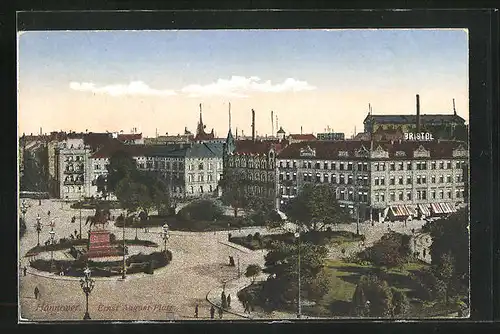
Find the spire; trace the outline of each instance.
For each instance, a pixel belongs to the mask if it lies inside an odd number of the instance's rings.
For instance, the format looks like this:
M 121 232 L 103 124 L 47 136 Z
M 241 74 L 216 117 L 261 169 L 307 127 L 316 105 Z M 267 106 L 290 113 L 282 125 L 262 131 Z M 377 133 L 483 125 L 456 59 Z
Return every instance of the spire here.
M 231 104 L 229 101 L 229 108 L 228 113 L 229 115 L 228 114 L 229 118 L 229 132 L 231 132 Z
M 453 97 L 453 110 L 455 117 L 457 114 L 455 106 L 455 100 Z

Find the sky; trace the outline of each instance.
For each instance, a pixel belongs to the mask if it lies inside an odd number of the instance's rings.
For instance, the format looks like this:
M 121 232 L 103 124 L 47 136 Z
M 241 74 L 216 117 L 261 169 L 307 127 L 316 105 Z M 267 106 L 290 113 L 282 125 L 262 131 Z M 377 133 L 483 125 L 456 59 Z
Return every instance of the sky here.
M 203 120 L 209 131 L 213 128 L 219 137 L 225 137 L 229 128 L 228 111 L 231 103 L 231 129 L 247 135 L 251 135 L 251 109 L 255 110 L 257 135 L 269 135 L 276 130 L 276 121 L 288 133 L 318 133 L 328 129 L 351 136 L 354 131 L 361 132 L 370 103 L 373 114 L 415 114 L 415 95 L 420 94 L 421 114 L 453 114 L 453 98 L 458 114 L 468 121 L 468 34 L 464 29 L 448 30 L 374 30 L 361 29 L 357 30 L 257 30 L 105 31 L 40 31 L 22 32 L 18 36 L 18 134 L 57 131 L 130 132 L 133 127 L 146 136 L 183 133 L 185 127 L 194 132 L 199 118 L 199 104 L 202 104 Z M 274 114 L 274 130 L 271 121 L 271 110 Z

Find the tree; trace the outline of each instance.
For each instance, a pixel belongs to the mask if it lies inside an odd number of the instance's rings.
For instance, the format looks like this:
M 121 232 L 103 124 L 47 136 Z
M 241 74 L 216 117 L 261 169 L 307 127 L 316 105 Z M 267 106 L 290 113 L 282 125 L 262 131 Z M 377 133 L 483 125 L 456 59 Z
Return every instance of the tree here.
M 96 180 L 97 192 L 100 192 L 103 198 L 106 200 L 108 196 L 107 188 L 107 184 L 106 177 L 103 175 L 99 175 L 97 179 Z
M 178 214 L 181 218 L 185 220 L 206 221 L 212 221 L 221 218 L 223 214 L 223 209 L 215 202 L 211 200 L 206 199 L 202 199 L 191 203 L 187 205 L 180 210 Z
M 369 261 L 378 266 L 394 267 L 398 267 L 407 262 L 410 255 L 411 255 L 410 240 L 409 236 L 394 232 L 390 232 L 383 235 L 381 239 L 372 246 L 361 253 L 365 260 Z
M 274 242 L 271 249 L 265 256 L 265 268 L 262 270 L 269 275 L 263 287 L 263 292 L 266 298 L 271 303 L 276 306 L 295 301 L 298 295 L 298 267 L 299 245 L 296 243 L 292 244 L 281 242 Z M 304 297 L 310 296 L 314 296 L 321 284 L 316 279 L 323 268 L 328 251 L 326 247 L 317 245 L 307 242 L 301 242 L 300 247 L 301 291 Z
M 432 270 L 437 279 L 443 282 L 446 292 L 445 299 L 457 295 L 468 296 L 469 278 L 469 240 L 468 227 L 469 221 L 467 208 L 463 208 L 448 216 L 427 224 L 423 227 L 423 231 L 429 233 L 433 241 L 430 250 L 432 261 Z
M 123 151 L 117 151 L 109 158 L 109 163 L 106 167 L 108 172 L 107 179 L 107 190 L 116 194 L 116 191 L 120 182 L 124 179 L 134 180 L 138 172 L 135 160 L 129 155 Z
M 404 316 L 408 311 L 410 307 L 410 304 L 408 299 L 405 293 L 399 290 L 393 288 L 392 291 L 392 299 L 393 311 L 393 315 L 397 317 L 400 316 Z
M 344 221 L 349 220 L 348 212 L 341 208 L 336 198 L 335 188 L 328 184 L 316 184 L 318 185 L 307 184 L 302 189 L 298 196 L 291 200 L 291 201 L 284 210 L 290 220 L 299 223 L 308 229 L 306 230 L 321 231 L 326 225 L 335 224 Z
M 254 283 L 257 276 L 262 272 L 262 268 L 258 265 L 256 264 L 250 264 L 252 265 L 248 265 L 247 270 L 246 268 L 245 276 L 248 277 L 252 279 L 252 284 Z
M 127 177 L 121 180 L 118 184 L 116 188 L 115 194 L 123 208 L 126 208 L 128 212 L 134 212 L 140 209 L 147 211 L 151 202 L 149 196 L 149 192 L 146 186 L 138 183 L 134 181 Z
M 386 281 L 380 280 L 376 275 L 371 275 L 367 276 L 362 276 L 359 281 L 354 294 L 353 293 L 352 306 L 353 312 L 358 312 L 361 310 L 366 310 L 361 312 L 362 315 L 368 315 L 374 317 L 387 317 L 391 316 L 393 306 L 392 305 L 392 292 Z

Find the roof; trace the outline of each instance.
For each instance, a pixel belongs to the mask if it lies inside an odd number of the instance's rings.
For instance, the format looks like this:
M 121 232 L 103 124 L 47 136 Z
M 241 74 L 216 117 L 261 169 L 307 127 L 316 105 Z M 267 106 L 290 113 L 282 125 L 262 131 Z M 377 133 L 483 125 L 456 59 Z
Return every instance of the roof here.
M 89 146 L 91 146 L 90 147 L 92 151 L 96 151 L 101 148 L 114 141 L 116 141 L 116 139 L 112 138 L 112 134 L 110 133 L 93 133 L 89 132 L 91 133 L 81 134 L 73 134 L 76 136 L 73 138 L 82 138 L 83 136 L 84 144 Z M 70 135 L 67 136 L 70 137 Z
M 236 140 L 235 143 L 235 149 L 232 154 L 266 154 L 273 148 L 278 152 L 282 150 L 285 145 L 289 142 L 285 140 L 282 141 L 276 140 L 267 140 L 263 141 L 259 140 L 258 141 L 248 140 Z
M 407 115 L 367 115 L 364 121 L 365 124 L 370 121 L 381 124 L 416 124 L 416 114 L 411 114 Z M 465 120 L 461 117 L 457 115 L 453 114 L 420 114 L 420 120 L 422 124 L 434 124 L 453 123 L 457 123 L 464 124 Z
M 339 158 L 339 151 L 345 151 L 349 152 L 349 160 L 355 156 L 355 152 L 363 148 L 369 151 L 371 146 L 371 142 L 359 140 L 345 140 L 343 141 L 317 141 L 293 143 L 289 145 L 278 154 L 278 158 L 283 159 L 300 159 L 300 153 L 301 149 L 306 149 L 310 148 L 316 151 L 315 157 L 309 159 L 322 159 L 326 160 Z M 389 158 L 401 159 L 396 156 L 396 152 L 404 151 L 405 155 L 404 159 L 413 158 L 415 152 L 421 146 L 430 152 L 431 158 L 439 158 L 452 157 L 453 150 L 461 146 L 467 150 L 467 146 L 464 142 L 456 141 L 437 141 L 427 142 L 405 141 L 373 141 L 373 150 L 376 150 L 379 146 L 385 151 L 389 151 Z
M 297 140 L 317 140 L 317 138 L 312 134 L 290 134 L 289 137 L 290 139 Z
M 142 139 L 142 133 L 138 134 L 119 134 L 117 135 L 117 139 L 121 141 L 127 141 L 138 140 Z
M 145 145 L 125 145 L 119 141 L 114 139 L 108 143 L 104 146 L 97 150 L 92 156 L 92 158 L 108 158 L 117 152 L 121 151 L 126 153 L 133 157 L 143 156 L 147 154 L 147 152 L 153 147 Z
M 281 126 L 280 129 L 276 132 L 279 133 L 285 133 L 285 132 Z
M 218 157 L 222 158 L 223 152 L 223 143 L 192 143 L 188 144 L 177 144 L 161 146 L 150 146 L 147 152 L 146 151 L 146 156 L 167 157 L 185 157 L 208 158 Z

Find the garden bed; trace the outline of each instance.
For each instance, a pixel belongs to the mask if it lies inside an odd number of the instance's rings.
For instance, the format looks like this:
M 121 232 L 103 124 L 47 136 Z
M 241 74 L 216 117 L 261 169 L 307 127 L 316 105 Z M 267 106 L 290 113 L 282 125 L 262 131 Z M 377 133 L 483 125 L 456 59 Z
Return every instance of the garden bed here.
M 65 276 L 79 277 L 83 276 L 83 270 L 88 266 L 92 271 L 92 276 L 99 277 L 108 277 L 122 275 L 123 261 L 105 261 L 101 262 L 89 260 L 88 261 L 78 260 L 68 261 L 70 260 L 54 260 L 53 262 L 56 273 L 63 271 Z M 166 255 L 164 251 L 147 254 L 139 254 L 133 255 L 126 259 L 127 270 L 127 274 L 144 273 L 153 274 L 156 269 L 163 267 L 169 264 L 172 259 L 172 253 L 168 249 Z M 51 272 L 52 261 L 39 259 L 30 262 L 30 266 L 40 271 Z
M 294 243 L 298 241 L 292 232 L 278 234 L 260 235 L 257 231 L 254 235 L 250 234 L 244 237 L 230 237 L 229 241 L 235 243 L 252 250 L 265 249 L 271 248 L 273 242 L 279 241 L 287 243 Z M 302 235 L 300 239 L 304 242 L 312 242 L 318 245 L 328 245 L 335 244 L 339 245 L 344 243 L 364 240 L 364 235 L 356 235 L 355 233 L 344 231 L 322 231 L 320 232 L 309 232 Z

